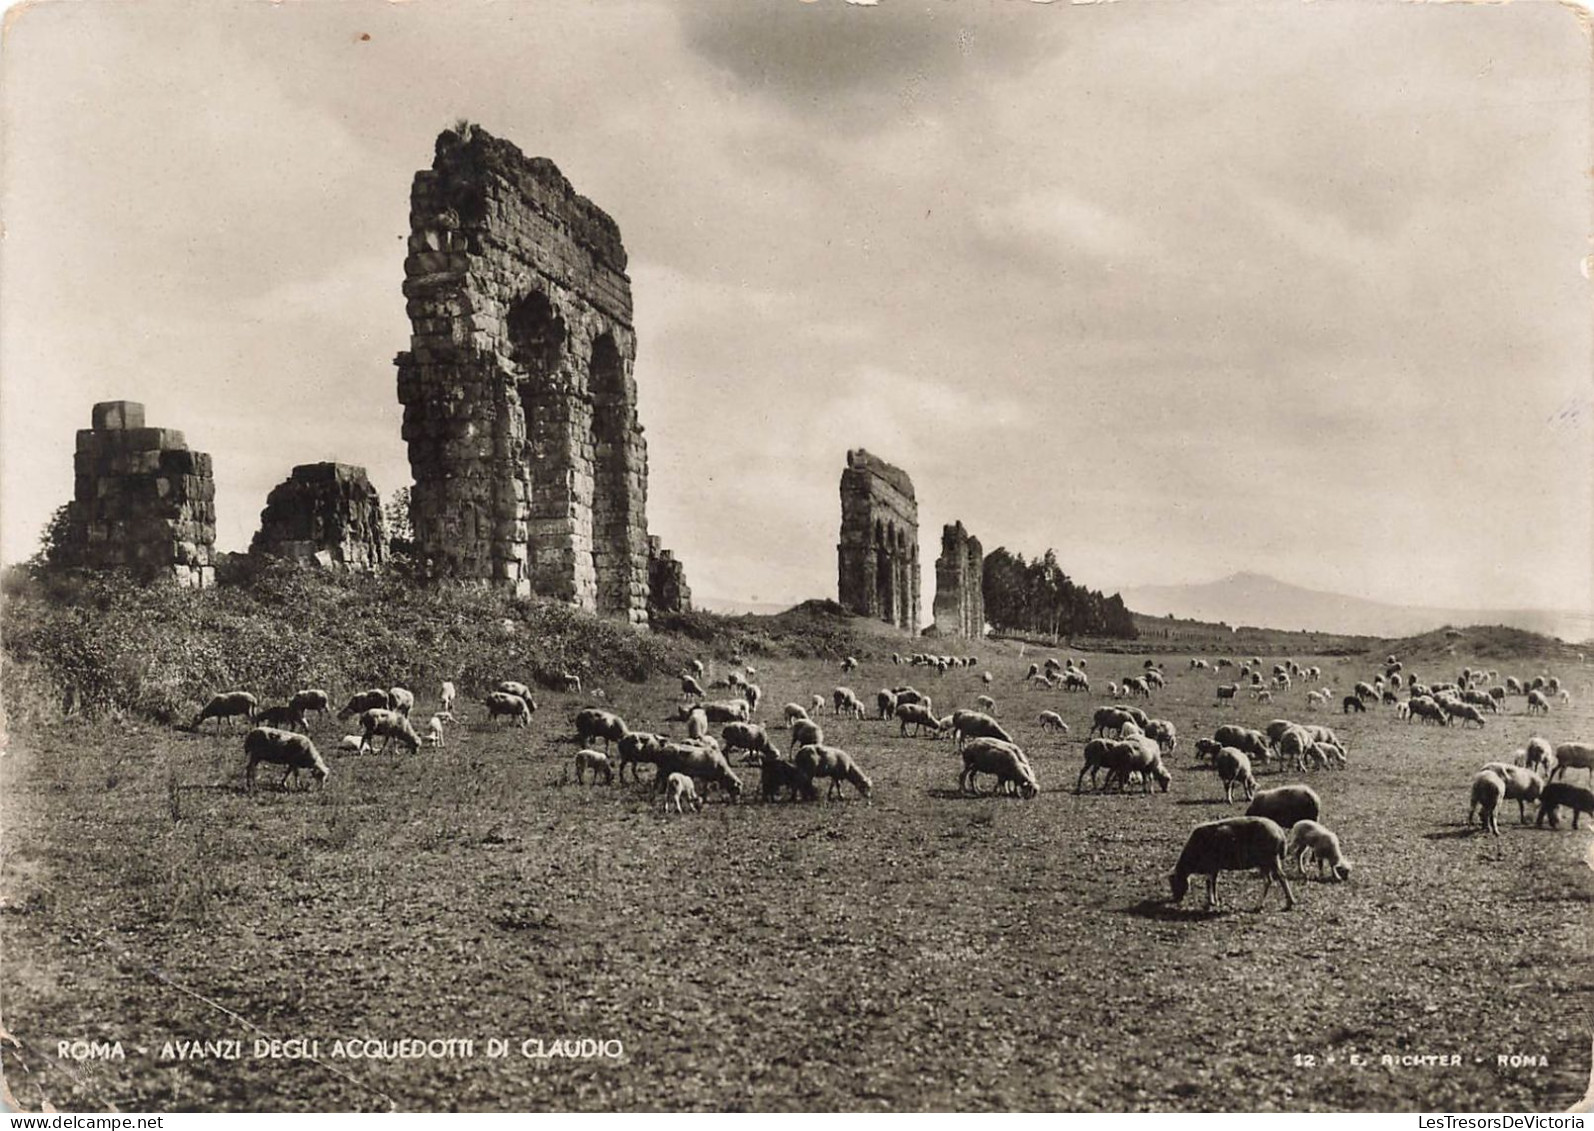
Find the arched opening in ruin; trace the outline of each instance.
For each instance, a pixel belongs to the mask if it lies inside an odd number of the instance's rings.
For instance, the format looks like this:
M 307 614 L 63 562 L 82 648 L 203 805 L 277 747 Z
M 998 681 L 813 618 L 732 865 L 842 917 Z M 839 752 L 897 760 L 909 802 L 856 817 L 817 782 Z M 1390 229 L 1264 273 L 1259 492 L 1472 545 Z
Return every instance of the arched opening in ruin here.
M 896 556 L 895 552 L 896 532 L 894 524 L 883 526 L 877 519 L 876 526 L 876 608 L 881 619 L 890 623 L 895 623 L 897 583 Z
M 547 296 L 533 289 L 510 306 L 505 319 L 510 356 L 520 371 L 516 384 L 524 427 L 524 446 L 510 473 L 525 484 L 525 503 L 495 499 L 494 511 L 516 513 L 529 520 L 559 520 L 569 513 L 568 471 L 570 462 L 565 425 L 569 412 L 568 397 L 556 378 L 563 364 L 567 345 L 567 326 Z M 534 591 L 563 596 L 557 577 L 540 575 L 537 537 L 527 534 L 526 569 Z M 496 494 L 513 488 L 500 477 L 493 486 Z M 507 547 L 495 546 L 494 557 L 502 557 Z
M 509 342 L 511 359 L 531 378 L 545 380 L 557 371 L 563 358 L 567 337 L 566 326 L 548 298 L 539 291 L 533 290 L 511 305 L 504 321 Z
M 623 358 L 612 334 L 605 331 L 592 342 L 588 387 L 592 401 L 593 487 L 591 541 L 597 585 L 597 606 L 600 613 L 626 615 L 632 604 L 633 557 L 645 551 L 640 541 L 646 532 L 633 529 L 632 466 L 633 408 L 627 394 Z

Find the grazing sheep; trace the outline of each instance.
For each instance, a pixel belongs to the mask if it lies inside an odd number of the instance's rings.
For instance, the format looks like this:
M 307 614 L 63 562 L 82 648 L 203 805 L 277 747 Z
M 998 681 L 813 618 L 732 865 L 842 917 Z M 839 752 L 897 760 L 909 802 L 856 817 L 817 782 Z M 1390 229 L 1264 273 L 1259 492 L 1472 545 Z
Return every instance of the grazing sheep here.
M 684 815 L 683 802 L 700 812 L 704 803 L 696 791 L 692 778 L 680 772 L 671 772 L 666 780 L 663 811 L 666 815 L 672 806 L 678 814 Z
M 861 720 L 864 716 L 864 706 L 852 689 L 844 687 L 835 687 L 832 692 L 833 714 L 838 716 L 844 712 Z
M 364 741 L 362 735 L 343 735 L 339 741 L 337 749 L 341 751 L 350 751 L 358 753 L 364 750 Z
M 756 714 L 759 702 L 762 696 L 761 688 L 757 684 L 745 683 L 741 686 L 740 694 L 747 703 L 750 714 Z
M 337 714 L 338 720 L 344 720 L 359 715 L 363 715 L 366 710 L 391 707 L 391 699 L 388 691 L 378 688 L 373 688 L 353 696 Z
M 915 704 L 925 707 L 928 711 L 933 709 L 931 697 L 920 692 L 909 685 L 892 689 L 898 705 L 907 704 Z
M 749 763 L 756 763 L 761 755 L 779 758 L 781 752 L 771 743 L 767 731 L 762 725 L 747 723 L 733 723 L 724 727 L 721 735 L 725 752 L 728 756 L 732 751 L 743 750 L 749 752 Z
M 1288 829 L 1300 820 L 1316 820 L 1322 811 L 1319 796 L 1309 787 L 1296 785 L 1278 787 L 1257 792 L 1246 812 L 1246 816 L 1266 817 L 1278 824 L 1281 828 Z
M 485 697 L 483 703 L 488 711 L 490 722 L 501 715 L 509 717 L 516 726 L 529 726 L 531 716 L 527 701 L 519 696 L 505 692 L 494 691 Z
M 1108 775 L 1102 787 L 1104 792 L 1117 782 L 1121 789 L 1127 790 L 1130 776 L 1138 772 L 1145 793 L 1149 794 L 1154 779 L 1163 792 L 1167 792 L 1171 783 L 1171 774 L 1163 764 L 1158 746 L 1148 738 L 1142 737 L 1120 742 L 1109 747 L 1107 758 Z
M 407 718 L 415 703 L 413 692 L 401 686 L 395 686 L 389 690 L 390 702 L 388 707 Z
M 740 795 L 741 782 L 721 752 L 712 746 L 675 743 L 665 743 L 657 753 L 658 776 L 661 784 L 674 774 L 680 774 L 712 784 L 721 784 L 732 799 Z
M 453 681 L 444 681 L 441 686 L 440 701 L 440 711 L 451 713 L 455 704 L 457 694 L 457 690 Z
M 1178 739 L 1176 728 L 1171 721 L 1159 719 L 1151 719 L 1144 724 L 1143 729 L 1145 736 L 1156 742 L 1163 753 L 1171 755 L 1177 748 Z
M 331 772 L 312 742 L 306 735 L 265 727 L 257 727 L 250 730 L 244 737 L 244 751 L 248 758 L 246 773 L 247 789 L 254 790 L 256 766 L 261 762 L 286 766 L 279 788 L 285 789 L 289 776 L 299 785 L 298 770 L 307 769 L 322 787 Z
M 575 756 L 575 774 L 578 784 L 584 784 L 584 775 L 590 773 L 595 783 L 601 777 L 604 785 L 612 784 L 614 771 L 613 766 L 608 754 L 591 749 L 581 749 Z
M 1038 720 L 1041 730 L 1054 730 L 1066 735 L 1069 731 L 1068 725 L 1057 712 L 1045 711 L 1040 713 Z
M 806 719 L 793 722 L 791 730 L 793 750 L 809 745 L 820 745 L 824 742 L 822 729 L 817 722 Z
M 1211 739 L 1201 738 L 1196 740 L 1194 749 L 1197 760 L 1211 762 L 1223 748 L 1221 744 Z
M 1224 801 L 1231 804 L 1233 790 L 1237 785 L 1241 788 L 1248 802 L 1254 799 L 1256 792 L 1256 784 L 1249 758 L 1245 753 L 1230 747 L 1221 747 L 1215 756 L 1215 765 L 1219 776 L 1224 786 Z
M 196 716 L 190 729 L 197 731 L 207 719 L 215 718 L 217 722 L 217 731 L 219 735 L 222 720 L 242 716 L 247 723 L 253 720 L 257 707 L 257 700 L 253 694 L 243 691 L 234 691 L 215 695 Z
M 787 703 L 783 709 L 784 719 L 788 727 L 800 719 L 805 720 L 810 718 L 807 709 L 796 703 Z
M 980 712 L 965 710 L 953 711 L 953 727 L 956 737 L 956 749 L 961 750 L 968 739 L 975 738 L 992 738 L 1005 742 L 1012 743 L 1012 737 L 991 717 Z
M 1082 792 L 1085 774 L 1090 773 L 1093 788 L 1098 788 L 1097 776 L 1103 768 L 1108 768 L 1119 759 L 1127 759 L 1133 755 L 1128 749 L 1128 742 L 1100 738 L 1088 740 L 1083 749 L 1083 764 L 1076 780 L 1076 793 Z
M 1188 890 L 1190 875 L 1201 875 L 1207 878 L 1207 910 L 1218 908 L 1217 883 L 1220 872 L 1258 870 L 1266 879 L 1258 909 L 1263 907 L 1273 882 L 1277 880 L 1284 892 L 1286 910 L 1294 907 L 1293 895 L 1281 868 L 1286 842 L 1284 829 L 1265 817 L 1245 816 L 1198 825 L 1191 833 L 1170 878 L 1173 903 L 1181 902 Z
M 1523 764 L 1527 769 L 1541 772 L 1547 780 L 1553 776 L 1555 765 L 1555 758 L 1549 742 L 1541 737 L 1535 736 L 1530 738 L 1523 753 Z
M 628 726 L 620 716 L 610 712 L 594 708 L 587 708 L 578 712 L 574 720 L 579 744 L 589 744 L 598 737 L 604 738 L 606 753 L 613 742 L 617 742 L 630 732 Z
M 831 778 L 831 785 L 826 797 L 840 794 L 843 781 L 851 781 L 862 797 L 869 798 L 873 786 L 869 779 L 857 766 L 847 752 L 835 747 L 813 744 L 799 748 L 794 758 L 795 767 L 810 779 L 824 777 Z
M 981 678 L 982 683 L 989 685 L 993 682 L 993 678 L 990 672 L 982 672 L 980 679 Z
M 699 659 L 693 659 L 689 665 L 692 671 L 696 676 L 700 677 L 704 676 L 706 671 L 704 663 Z
M 708 718 L 705 712 L 699 708 L 695 707 L 688 711 L 685 721 L 688 738 L 694 740 L 702 739 L 708 732 Z
M 898 701 L 896 694 L 888 689 L 881 689 L 877 694 L 877 718 L 884 720 L 895 717 Z
M 1100 734 L 1104 736 L 1109 732 L 1121 734 L 1124 725 L 1135 723 L 1134 717 L 1124 708 L 1112 707 L 1101 707 L 1094 712 L 1093 723 L 1090 734 Z
M 817 715 L 821 714 L 826 701 L 823 695 L 815 693 L 811 696 L 810 707 L 810 711 L 812 715 Z
M 1548 714 L 1550 706 L 1548 699 L 1541 690 L 1534 689 L 1527 693 L 1527 714 L 1537 713 Z
M 727 673 L 722 682 L 724 687 L 732 689 L 739 687 L 745 684 L 745 680 L 739 672 L 732 671 Z M 716 682 L 715 686 L 721 685 Z
M 682 697 L 702 700 L 706 696 L 705 691 L 695 678 L 683 675 L 680 686 Z
M 708 723 L 745 722 L 750 721 L 750 709 L 747 700 L 737 699 L 681 705 L 672 717 L 671 721 L 688 721 L 694 711 L 702 711 Z
M 995 701 L 992 697 L 985 695 L 980 695 L 975 699 L 976 708 L 981 711 L 993 716 L 997 714 Z
M 656 766 L 667 741 L 664 736 L 645 732 L 630 732 L 617 742 L 620 782 L 624 784 L 626 767 L 631 767 L 633 781 L 639 781 L 638 765 L 645 764 Z
M 900 723 L 899 734 L 903 737 L 907 737 L 907 727 L 912 724 L 915 728 L 915 736 L 922 735 L 925 728 L 929 728 L 933 737 L 938 737 L 943 728 L 941 723 L 932 712 L 920 704 L 901 704 L 896 709 L 895 716 Z
M 526 703 L 528 715 L 537 711 L 538 707 L 528 686 L 518 681 L 501 681 L 494 690 L 498 692 L 516 696 L 520 698 Z
M 1068 691 L 1081 691 L 1088 692 L 1090 688 L 1089 679 L 1084 673 L 1076 670 L 1072 670 L 1066 673 L 1063 682 L 1063 690 Z
M 978 738 L 964 745 L 962 753 L 964 767 L 959 777 L 959 792 L 978 792 L 974 779 L 980 773 L 992 774 L 998 778 L 996 789 L 1000 791 L 1009 784 L 1017 788 L 1020 796 L 1026 799 L 1034 798 L 1039 792 L 1039 785 L 1032 769 L 1020 748 L 1010 742 L 985 738 Z
M 1038 678 L 1041 676 L 1041 665 L 1032 662 L 1029 666 L 1025 678 L 1025 683 Z M 1048 659 L 1048 673 L 1052 662 Z
M 330 705 L 330 697 L 326 691 L 319 689 L 303 689 L 296 692 L 289 701 L 288 706 L 302 715 L 312 711 L 316 712 L 320 716 L 324 716 Z
M 841 662 L 841 671 L 845 674 L 857 669 L 860 663 L 854 657 L 848 656 Z
M 1365 705 L 1362 699 L 1359 695 L 1351 695 L 1343 698 L 1342 703 L 1342 713 L 1348 714 L 1353 711 L 1359 713 L 1365 713 L 1366 709 Z
M 1519 823 L 1526 824 L 1525 803 L 1539 800 L 1546 782 L 1541 776 L 1523 767 L 1499 762 L 1485 764 L 1483 770 L 1492 772 L 1500 777 L 1505 787 L 1504 800 L 1516 799 L 1519 803 Z
M 1540 797 L 1540 809 L 1536 822 L 1536 826 L 1542 826 L 1547 817 L 1552 828 L 1559 828 L 1557 809 L 1563 805 L 1573 811 L 1573 829 L 1579 828 L 1580 815 L 1587 813 L 1594 819 L 1594 790 L 1576 786 L 1563 782 L 1552 782 L 1545 786 Z
M 363 742 L 368 749 L 374 736 L 384 736 L 384 743 L 379 753 L 387 753 L 396 739 L 400 746 L 408 749 L 410 753 L 418 753 L 422 742 L 407 717 L 392 709 L 374 708 L 362 713 Z
M 1269 744 L 1266 736 L 1260 732 L 1252 729 L 1230 724 L 1225 724 L 1217 727 L 1212 738 L 1221 746 L 1225 746 L 1240 750 L 1263 761 L 1268 759 L 1270 752 Z
M 1552 776 L 1558 779 L 1564 777 L 1568 769 L 1577 768 L 1588 770 L 1590 783 L 1594 786 L 1594 747 L 1587 743 L 1569 742 L 1556 747 L 1554 753 L 1556 765 Z
M 764 801 L 773 802 L 782 788 L 788 790 L 788 799 L 795 801 L 800 797 L 805 800 L 817 800 L 817 792 L 810 778 L 793 763 L 774 757 L 765 756 L 761 763 L 760 788 Z
M 1316 821 L 1306 820 L 1295 823 L 1287 835 L 1285 854 L 1287 859 L 1293 859 L 1298 873 L 1305 876 L 1305 860 L 1309 857 L 1315 860 L 1320 878 L 1327 867 L 1340 880 L 1346 880 L 1353 868 L 1344 858 L 1337 835 Z
M 1239 685 L 1231 683 L 1218 686 L 1216 690 L 1216 697 L 1219 702 L 1228 701 L 1232 704 L 1236 699 L 1239 689 Z
M 1468 722 L 1475 722 L 1480 729 L 1486 725 L 1486 721 L 1477 708 L 1467 704 L 1457 704 L 1450 712 L 1452 718 L 1458 718 L 1462 719 L 1461 726 L 1464 728 Z
M 1500 835 L 1497 820 L 1496 811 L 1505 794 L 1506 787 L 1502 778 L 1494 772 L 1486 770 L 1478 773 L 1472 778 L 1467 825 L 1471 826 L 1475 814 L 1481 813 L 1480 825 L 1497 836 Z
M 308 727 L 302 712 L 289 704 L 265 708 L 254 715 L 254 725 L 287 730 L 302 730 L 308 733 Z

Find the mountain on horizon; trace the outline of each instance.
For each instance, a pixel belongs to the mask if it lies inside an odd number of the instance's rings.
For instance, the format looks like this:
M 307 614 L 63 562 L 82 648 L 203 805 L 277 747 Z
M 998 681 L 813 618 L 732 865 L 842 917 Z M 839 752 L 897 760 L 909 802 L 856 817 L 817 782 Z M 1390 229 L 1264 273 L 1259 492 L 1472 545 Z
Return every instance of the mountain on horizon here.
M 1395 638 L 1419 634 L 1448 625 L 1499 624 L 1575 642 L 1594 639 L 1594 613 L 1543 609 L 1488 610 L 1402 606 L 1296 586 L 1262 574 L 1242 571 L 1211 582 L 1189 585 L 1143 586 L 1120 591 L 1127 606 L 1142 615 L 1163 616 L 1283 630 L 1313 631 Z

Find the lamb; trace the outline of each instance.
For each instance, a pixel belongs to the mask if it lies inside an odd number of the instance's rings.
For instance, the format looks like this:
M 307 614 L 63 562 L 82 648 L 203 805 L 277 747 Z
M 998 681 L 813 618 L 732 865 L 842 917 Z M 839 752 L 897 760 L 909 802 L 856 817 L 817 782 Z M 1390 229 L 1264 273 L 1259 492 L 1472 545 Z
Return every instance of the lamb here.
M 953 711 L 953 726 L 956 736 L 956 749 L 961 750 L 968 739 L 975 738 L 992 738 L 1005 742 L 1012 743 L 1012 738 L 992 717 L 979 712 L 964 710 Z
M 845 687 L 837 687 L 832 691 L 833 714 L 840 715 L 843 711 L 861 720 L 864 716 L 864 707 L 854 691 Z
M 613 713 L 594 708 L 587 708 L 578 712 L 574 720 L 579 744 L 590 744 L 594 738 L 602 737 L 605 742 L 606 753 L 611 743 L 617 742 L 630 732 L 628 726 L 621 717 Z
M 807 775 L 810 780 L 817 777 L 827 777 L 833 780 L 826 797 L 839 794 L 842 781 L 851 781 L 861 796 L 868 798 L 872 790 L 872 783 L 845 751 L 835 747 L 814 744 L 800 747 L 795 755 L 794 762 L 798 770 Z
M 1545 786 L 1540 797 L 1540 810 L 1535 824 L 1541 828 L 1547 817 L 1552 828 L 1559 828 L 1557 808 L 1563 806 L 1573 810 L 1573 829 L 1579 828 L 1580 815 L 1587 813 L 1594 819 L 1594 790 L 1561 782 L 1552 782 Z
M 884 720 L 895 717 L 898 702 L 896 694 L 888 689 L 881 689 L 877 694 L 877 718 Z
M 242 715 L 246 722 L 252 722 L 257 708 L 257 700 L 253 694 L 243 691 L 234 691 L 215 695 L 197 715 L 190 728 L 197 731 L 207 719 L 213 718 L 217 719 L 217 733 L 219 734 L 222 720 Z
M 1246 816 L 1265 817 L 1277 823 L 1281 828 L 1288 829 L 1300 820 L 1316 820 L 1322 811 L 1319 796 L 1309 787 L 1296 785 L 1278 787 L 1258 792 L 1252 800 L 1246 812 Z
M 285 789 L 290 775 L 299 785 L 298 770 L 303 769 L 309 770 L 313 778 L 323 787 L 330 774 L 328 767 L 308 736 L 267 727 L 257 727 L 250 730 L 244 737 L 244 752 L 249 758 L 246 773 L 247 789 L 254 790 L 256 766 L 261 762 L 286 766 L 279 788 Z
M 1057 712 L 1045 711 L 1040 713 L 1038 720 L 1041 730 L 1054 730 L 1066 735 L 1070 732 L 1068 725 Z
M 1320 878 L 1326 866 L 1341 881 L 1348 879 L 1353 867 L 1343 856 L 1337 835 L 1316 821 L 1306 820 L 1295 823 L 1287 835 L 1285 852 L 1286 858 L 1294 860 L 1297 872 L 1305 876 L 1305 860 L 1309 857 L 1315 860 Z
M 455 685 L 452 681 L 444 681 L 441 686 L 440 703 L 440 710 L 446 713 L 451 713 L 455 704 L 457 693 Z
M 658 761 L 667 741 L 664 736 L 645 732 L 630 732 L 617 743 L 619 759 L 619 777 L 623 785 L 626 767 L 631 767 L 633 781 L 639 781 L 638 766 L 642 764 L 658 765 Z
M 1145 679 L 1138 677 L 1130 677 L 1122 680 L 1122 686 L 1126 696 L 1140 696 L 1150 698 L 1150 689 Z
M 1033 771 L 1021 749 L 1012 743 L 988 738 L 977 738 L 963 747 L 962 754 L 964 767 L 959 778 L 959 792 L 978 792 L 974 779 L 979 772 L 997 776 L 997 791 L 1009 784 L 1016 786 L 1022 798 L 1031 799 L 1039 793 L 1039 786 Z
M 854 657 L 848 656 L 841 662 L 841 671 L 845 674 L 857 669 L 860 663 Z
M 895 716 L 900 722 L 899 733 L 902 737 L 907 737 L 906 728 L 910 725 L 915 726 L 915 735 L 921 735 L 925 728 L 929 728 L 933 737 L 938 737 L 942 729 L 941 723 L 932 712 L 919 704 L 903 704 L 897 707 Z
M 1527 769 L 1540 771 L 1548 779 L 1554 777 L 1555 758 L 1549 742 L 1541 737 L 1535 736 L 1529 739 L 1525 750 L 1523 763 Z
M 1557 763 L 1552 776 L 1558 779 L 1564 777 L 1568 768 L 1582 768 L 1589 771 L 1590 784 L 1594 786 L 1594 745 L 1577 742 L 1569 742 L 1556 746 L 1554 754 Z
M 995 701 L 992 697 L 985 695 L 980 695 L 975 699 L 976 709 L 993 716 L 997 714 Z
M 605 784 L 613 784 L 613 765 L 608 754 L 591 749 L 581 749 L 575 756 L 575 774 L 578 784 L 584 784 L 586 774 L 590 773 L 595 783 L 600 776 Z
M 815 693 L 811 696 L 811 703 L 810 710 L 813 715 L 819 715 L 822 711 L 826 701 L 823 695 Z
M 794 723 L 791 729 L 792 739 L 792 749 L 795 750 L 803 746 L 823 744 L 823 734 L 822 729 L 815 721 L 804 719 Z
M 788 727 L 798 720 L 808 720 L 809 716 L 807 709 L 796 703 L 787 703 L 783 709 L 783 716 Z
M 1277 880 L 1284 892 L 1286 910 L 1294 907 L 1293 895 L 1281 867 L 1286 843 L 1285 833 L 1279 825 L 1265 817 L 1245 816 L 1198 825 L 1190 835 L 1170 878 L 1173 903 L 1181 902 L 1188 890 L 1188 879 L 1193 874 L 1207 877 L 1207 910 L 1218 908 L 1217 884 L 1219 872 L 1258 870 L 1267 878 L 1257 910 L 1263 907 L 1273 882 Z
M 1467 824 L 1471 826 L 1474 815 L 1481 813 L 1480 825 L 1498 837 L 1499 833 L 1496 813 L 1498 806 L 1504 798 L 1506 788 L 1504 780 L 1497 774 L 1487 769 L 1476 774 L 1472 779 Z
M 495 691 L 485 696 L 483 703 L 488 711 L 490 721 L 502 715 L 510 718 L 514 724 L 524 727 L 530 724 L 530 712 L 526 700 L 517 695 Z
M 1253 800 L 1256 794 L 1256 785 L 1250 761 L 1245 753 L 1230 747 L 1223 747 L 1218 752 L 1215 759 L 1215 765 L 1219 776 L 1224 786 L 1224 799 L 1226 803 L 1232 803 L 1232 793 L 1237 784 L 1243 791 L 1247 802 Z
M 342 735 L 337 748 L 341 751 L 361 752 L 364 748 L 363 735 Z
M 742 698 L 748 703 L 749 714 L 756 713 L 759 702 L 762 696 L 761 688 L 757 684 L 744 683 L 740 692 Z
M 750 763 L 756 763 L 761 755 L 779 758 L 780 752 L 771 742 L 767 732 L 762 725 L 747 723 L 731 723 L 724 728 L 721 735 L 727 756 L 734 750 L 745 750 L 751 756 L 746 760 Z
M 427 746 L 441 747 L 445 745 L 444 722 L 454 723 L 454 717 L 450 712 L 442 711 L 430 717 L 424 741 Z
M 741 782 L 731 769 L 723 754 L 713 747 L 676 743 L 665 743 L 657 753 L 658 776 L 662 785 L 671 775 L 682 774 L 688 777 L 722 785 L 733 799 L 741 793 Z
M 1522 767 L 1499 762 L 1485 764 L 1483 770 L 1495 773 L 1505 785 L 1504 800 L 1519 800 L 1519 823 L 1526 824 L 1525 803 L 1539 800 L 1546 781 L 1537 774 Z
M 391 701 L 388 691 L 378 688 L 374 688 L 353 696 L 337 714 L 338 720 L 345 720 L 354 716 L 363 715 L 365 711 L 373 709 L 385 709 L 390 707 Z
M 287 730 L 302 730 L 308 733 L 308 727 L 302 712 L 293 708 L 291 704 L 274 706 L 259 711 L 253 718 L 254 725 Z
M 1319 691 L 1309 691 L 1306 698 L 1306 702 L 1308 710 L 1315 710 L 1324 706 L 1327 700 L 1323 693 Z
M 389 690 L 389 708 L 406 717 L 408 716 L 414 705 L 415 700 L 412 692 L 400 686 L 395 686 Z
M 683 801 L 697 811 L 701 811 L 704 803 L 701 797 L 697 794 L 693 780 L 687 775 L 677 772 L 671 772 L 666 780 L 666 791 L 662 810 L 667 815 L 672 805 L 678 814 L 684 815 Z
M 418 753 L 422 742 L 407 717 L 392 709 L 374 708 L 362 713 L 363 742 L 368 749 L 374 736 L 384 736 L 384 743 L 380 753 L 387 753 L 395 740 L 412 753 Z
M 1542 691 L 1536 689 L 1529 691 L 1527 698 L 1527 714 L 1538 713 L 1549 714 L 1549 701 Z
M 330 705 L 329 695 L 326 691 L 319 689 L 303 689 L 296 692 L 289 701 L 288 706 L 302 716 L 310 711 L 314 711 L 320 716 L 324 716 Z

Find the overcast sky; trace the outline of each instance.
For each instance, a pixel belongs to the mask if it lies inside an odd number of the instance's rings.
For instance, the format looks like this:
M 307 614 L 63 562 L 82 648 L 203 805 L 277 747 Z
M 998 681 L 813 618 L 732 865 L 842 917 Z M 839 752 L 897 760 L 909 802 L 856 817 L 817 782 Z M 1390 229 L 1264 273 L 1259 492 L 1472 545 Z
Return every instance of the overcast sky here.
M 1028 3 L 1016 0 L 637 2 L 89 2 L 12 10 L 4 48 L 5 243 L 0 293 L 0 556 L 26 558 L 51 510 L 71 494 L 73 437 L 97 400 L 132 398 L 215 458 L 221 549 L 245 549 L 269 490 L 297 463 L 333 458 L 366 466 L 384 497 L 408 481 L 392 357 L 409 343 L 401 288 L 410 183 L 442 129 L 461 116 L 552 161 L 619 223 L 630 256 L 638 345 L 635 373 L 650 452 L 649 519 L 701 595 L 773 603 L 834 594 L 843 452 L 860 444 L 909 471 L 919 495 L 926 620 L 941 526 L 959 518 L 988 548 L 1055 549 L 1074 579 L 1095 588 L 1206 580 L 1241 568 L 1378 600 L 1459 607 L 1594 606 L 1594 407 L 1589 290 L 1590 48 L 1573 10 L 1556 4 Z

